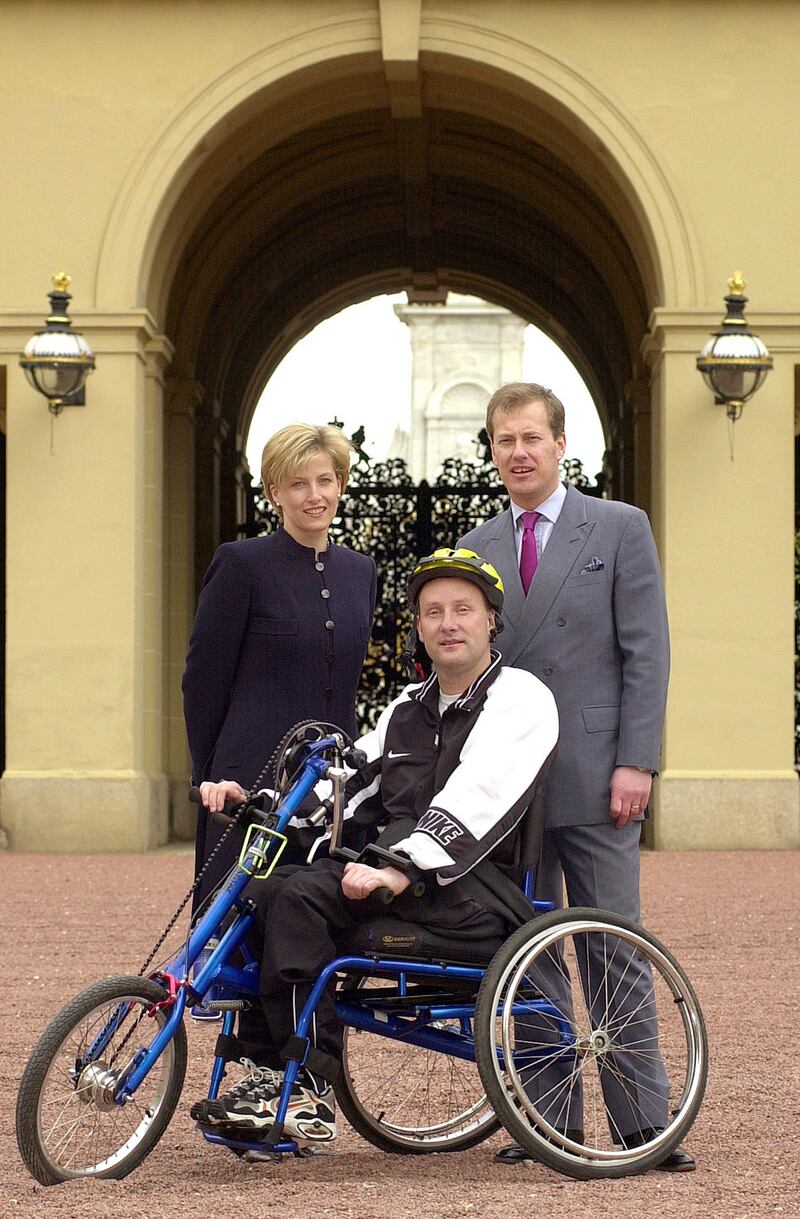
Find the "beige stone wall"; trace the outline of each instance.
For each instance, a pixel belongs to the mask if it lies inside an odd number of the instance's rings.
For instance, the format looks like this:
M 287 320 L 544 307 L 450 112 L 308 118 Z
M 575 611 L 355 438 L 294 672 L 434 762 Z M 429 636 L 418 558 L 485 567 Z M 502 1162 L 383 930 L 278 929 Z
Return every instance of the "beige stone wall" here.
M 325 24 L 335 6 L 322 0 L 263 4 L 254 0 L 224 4 L 177 0 L 149 4 L 146 0 L 124 0 L 110 11 L 101 0 L 85 0 L 70 6 L 69 21 L 57 1 L 47 0 L 36 4 L 4 5 L 0 20 L 3 38 L 4 152 L 7 165 L 14 165 L 14 200 L 4 200 L 6 234 L 15 252 L 4 278 L 8 303 L 40 313 L 42 291 L 56 267 L 67 261 L 84 310 L 95 303 L 98 260 L 109 218 L 123 183 L 130 177 L 146 148 L 172 118 L 235 65 L 246 63 L 256 48 L 284 42 L 304 26 Z M 372 3 L 341 6 L 350 13 L 376 17 Z M 125 309 L 142 302 L 127 298 L 119 302 Z
M 728 424 L 723 411 L 697 392 L 690 358 L 706 325 L 668 319 L 657 331 L 651 355 L 657 368 L 654 448 L 660 454 L 655 517 L 665 575 L 673 656 L 655 834 L 655 844 L 671 848 L 797 845 L 797 779 L 792 763 L 794 672 L 786 632 L 794 617 L 790 566 L 793 547 L 793 423 L 791 406 L 793 363 L 798 359 L 797 338 L 781 328 L 760 327 L 760 333 L 776 354 L 776 368 L 760 394 L 735 425 Z M 786 342 L 791 350 L 782 357 L 778 353 Z
M 168 785 L 179 791 L 187 771 L 177 686 L 194 602 L 195 536 L 215 538 L 210 516 L 197 519 L 194 488 L 199 431 L 215 418 L 220 455 L 200 470 L 231 469 L 262 377 L 289 343 L 324 314 L 361 295 L 432 278 L 459 291 L 482 291 L 551 330 L 597 388 L 608 420 L 618 410 L 626 494 L 651 508 L 665 569 L 675 655 L 656 840 L 665 845 L 799 845 L 797 785 L 793 769 L 793 410 L 800 316 L 794 261 L 800 153 L 794 131 L 800 10 L 787 0 L 753 6 L 542 0 L 378 0 L 83 2 L 33 4 L 0 6 L 2 141 L 6 188 L 0 195 L 4 252 L 0 292 L 0 363 L 7 365 L 8 507 L 7 769 L 0 788 L 0 821 L 14 848 L 118 849 L 153 845 L 167 836 Z M 239 382 L 209 381 L 242 357 L 232 340 L 256 313 L 278 317 L 286 286 L 266 305 L 258 232 L 295 215 L 323 184 L 353 201 L 351 224 L 367 213 L 358 191 L 386 156 L 358 126 L 365 114 L 383 116 L 400 169 L 402 219 L 411 255 L 349 264 L 293 303 L 275 331 L 259 330 Z M 44 314 L 49 277 L 63 265 L 73 277 L 73 315 L 98 353 L 86 405 L 56 419 L 50 452 L 50 417 L 17 368 L 18 351 Z M 750 320 L 776 355 L 776 369 L 731 434 L 694 368 L 694 355 L 721 316 L 726 278 L 740 265 L 749 281 Z M 552 259 L 516 275 L 527 250 L 521 211 L 509 220 L 494 268 L 470 268 L 465 253 L 496 235 L 498 211 L 477 222 L 493 184 L 537 205 L 558 233 Z M 314 215 L 287 259 L 307 247 L 321 269 L 330 268 L 345 231 Z M 453 183 L 471 175 L 481 202 L 431 212 L 434 183 L 449 175 Z M 292 166 L 286 159 L 316 124 L 349 124 L 348 143 L 331 140 Z M 597 361 L 618 343 L 629 344 L 627 379 L 602 373 Z M 211 320 L 231 328 L 229 346 L 204 370 Z M 458 266 L 435 259 L 442 233 L 455 234 Z M 542 304 L 543 271 L 571 302 Z M 252 248 L 250 286 L 227 273 Z M 521 142 L 545 151 L 533 177 Z M 417 142 L 427 116 L 441 114 L 427 145 Z M 571 180 L 546 177 L 551 158 L 568 167 Z M 606 329 L 615 302 L 621 315 L 615 337 Z M 260 157 L 284 155 L 256 177 Z M 590 199 L 611 219 L 601 229 Z M 448 136 L 455 115 L 467 134 Z M 581 277 L 590 260 L 597 280 Z

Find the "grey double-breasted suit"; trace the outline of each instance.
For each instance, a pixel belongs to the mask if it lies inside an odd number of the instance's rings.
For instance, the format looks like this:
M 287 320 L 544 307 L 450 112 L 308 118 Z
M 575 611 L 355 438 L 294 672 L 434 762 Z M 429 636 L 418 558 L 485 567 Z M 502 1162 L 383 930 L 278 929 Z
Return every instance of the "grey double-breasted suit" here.
M 646 514 L 631 505 L 587 497 L 568 485 L 562 508 L 544 548 L 526 598 L 521 585 L 511 509 L 467 534 L 460 542 L 494 564 L 504 581 L 503 631 L 496 640 L 505 663 L 529 670 L 551 689 L 558 707 L 560 727 L 558 750 L 545 787 L 545 832 L 535 896 L 562 905 L 564 880 L 570 905 L 596 907 L 639 921 L 639 823 L 632 821 L 619 830 L 610 816 L 610 779 L 616 766 L 627 765 L 657 772 L 669 670 L 668 628 L 662 581 L 655 544 Z M 616 1139 L 647 1125 L 659 1130 L 668 1122 L 668 1087 L 660 1054 L 649 970 L 634 956 L 621 951 L 616 966 L 637 980 L 631 993 L 641 1015 L 636 1026 L 637 1043 L 656 1047 L 649 1056 L 636 1052 L 619 1057 L 616 1082 L 602 1078 Z M 536 1080 L 537 1100 L 558 1127 L 580 1129 L 583 1122 L 581 1091 L 560 1077 L 564 1069 L 556 1062 Z M 561 977 L 553 977 L 554 992 L 560 993 Z
M 609 820 L 609 779 L 616 765 L 632 765 L 657 772 L 669 670 L 669 649 L 666 610 L 658 558 L 648 519 L 642 511 L 624 503 L 590 498 L 568 485 L 564 504 L 540 560 L 526 599 L 521 586 L 511 508 L 468 534 L 459 542 L 495 564 L 505 584 L 504 629 L 495 642 L 506 664 L 529 670 L 550 688 L 558 706 L 560 725 L 558 755 L 548 777 L 545 799 L 547 828 L 605 823 Z

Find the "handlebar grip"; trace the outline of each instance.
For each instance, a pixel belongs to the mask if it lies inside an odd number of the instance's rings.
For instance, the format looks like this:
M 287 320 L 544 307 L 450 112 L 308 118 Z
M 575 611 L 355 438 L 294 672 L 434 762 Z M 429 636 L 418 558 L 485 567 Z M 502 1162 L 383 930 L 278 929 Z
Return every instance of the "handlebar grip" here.
M 240 802 L 226 801 L 223 811 L 216 812 L 210 815 L 210 821 L 219 827 L 226 829 L 234 819 L 231 815 L 231 811 L 239 807 Z M 189 801 L 205 809 L 199 788 L 192 786 L 189 791 L 188 796 Z
M 343 756 L 345 763 L 357 771 L 364 769 L 367 764 L 367 755 L 365 751 L 354 746 L 346 750 Z
M 380 904 L 388 907 L 394 902 L 396 895 L 389 887 L 381 887 L 375 890 L 372 894 Z M 407 891 L 412 897 L 419 898 L 425 893 L 426 886 L 424 881 L 419 880 L 410 885 Z

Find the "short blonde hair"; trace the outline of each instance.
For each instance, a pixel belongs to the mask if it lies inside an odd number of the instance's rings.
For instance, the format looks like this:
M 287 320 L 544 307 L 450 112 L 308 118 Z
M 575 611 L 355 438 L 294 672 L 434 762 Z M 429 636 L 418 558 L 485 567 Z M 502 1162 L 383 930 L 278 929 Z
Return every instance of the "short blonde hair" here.
M 271 486 L 280 484 L 284 478 L 319 454 L 328 455 L 344 492 L 349 477 L 350 459 L 353 447 L 340 428 L 332 425 L 317 426 L 304 423 L 293 423 L 282 428 L 267 441 L 262 454 L 261 471 L 264 490 L 268 496 Z

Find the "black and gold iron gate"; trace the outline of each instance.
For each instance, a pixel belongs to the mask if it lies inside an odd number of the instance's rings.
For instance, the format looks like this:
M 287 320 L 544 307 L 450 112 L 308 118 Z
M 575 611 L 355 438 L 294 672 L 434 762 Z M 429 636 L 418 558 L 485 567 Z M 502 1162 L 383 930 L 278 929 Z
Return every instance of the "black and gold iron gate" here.
M 417 559 L 440 546 L 452 546 L 456 539 L 504 509 L 507 503 L 506 493 L 488 454 L 488 439 L 483 432 L 479 443 L 485 456 L 475 460 L 447 459 L 435 482 L 414 483 L 403 459 L 372 462 L 363 449 L 363 431 L 352 436 L 357 453 L 352 469 L 350 482 L 330 531 L 331 539 L 373 556 L 379 572 L 375 619 L 358 699 L 358 720 L 364 727 L 374 725 L 379 713 L 410 679 L 400 658 L 411 621 L 406 599 L 406 585 Z M 278 526 L 278 518 L 260 486 L 253 485 L 249 498 L 246 521 L 238 530 L 243 537 L 271 531 Z M 563 462 L 564 478 L 588 494 L 601 495 L 602 486 L 590 483 L 576 459 Z

